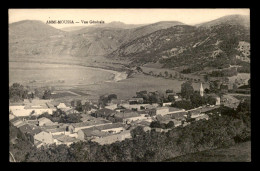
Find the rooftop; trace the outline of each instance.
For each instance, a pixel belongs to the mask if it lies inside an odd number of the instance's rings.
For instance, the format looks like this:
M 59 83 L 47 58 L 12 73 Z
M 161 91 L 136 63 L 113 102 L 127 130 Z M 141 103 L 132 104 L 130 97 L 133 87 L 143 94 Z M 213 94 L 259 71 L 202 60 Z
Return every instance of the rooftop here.
M 63 136 L 59 136 L 54 139 L 58 139 L 56 140 L 60 141 L 65 143 L 66 142 L 75 142 L 79 141 L 79 140 L 73 137 L 72 137 L 65 135 L 61 135 Z
M 117 113 L 113 116 L 115 117 L 122 118 L 126 118 L 137 117 L 141 115 L 136 112 L 129 112 L 125 113 L 121 112 L 119 113 Z
M 77 128 L 86 126 L 99 125 L 99 124 L 112 123 L 111 121 L 106 120 L 98 118 L 96 118 L 93 120 L 82 122 L 70 124 L 73 126 Z

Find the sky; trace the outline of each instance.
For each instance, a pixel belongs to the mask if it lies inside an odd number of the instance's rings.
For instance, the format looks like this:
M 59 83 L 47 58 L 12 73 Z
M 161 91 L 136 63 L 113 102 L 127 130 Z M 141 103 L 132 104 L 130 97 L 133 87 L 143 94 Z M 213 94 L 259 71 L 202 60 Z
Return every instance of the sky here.
M 241 9 L 235 8 L 237 9 L 9 9 L 9 23 L 11 23 L 23 20 L 39 20 L 45 23 L 49 20 L 73 20 L 75 24 L 49 24 L 56 28 L 61 28 L 73 26 L 89 26 L 92 24 L 82 24 L 80 23 L 76 24 L 75 21 L 81 22 L 81 20 L 90 21 L 90 20 L 99 21 L 103 21 L 107 23 L 114 21 L 118 21 L 122 22 L 126 24 L 148 24 L 157 22 L 162 21 L 179 21 L 184 23 L 190 25 L 196 24 L 213 20 L 226 15 L 240 14 L 241 15 L 250 15 L 250 9 L 245 8 Z

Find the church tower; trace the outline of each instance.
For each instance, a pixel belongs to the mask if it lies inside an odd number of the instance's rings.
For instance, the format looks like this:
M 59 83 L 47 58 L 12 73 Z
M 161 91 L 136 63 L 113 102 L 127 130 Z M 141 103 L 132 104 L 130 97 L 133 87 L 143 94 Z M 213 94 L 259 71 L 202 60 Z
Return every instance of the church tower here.
M 204 90 L 201 82 L 200 91 L 200 96 L 203 97 L 203 94 Z

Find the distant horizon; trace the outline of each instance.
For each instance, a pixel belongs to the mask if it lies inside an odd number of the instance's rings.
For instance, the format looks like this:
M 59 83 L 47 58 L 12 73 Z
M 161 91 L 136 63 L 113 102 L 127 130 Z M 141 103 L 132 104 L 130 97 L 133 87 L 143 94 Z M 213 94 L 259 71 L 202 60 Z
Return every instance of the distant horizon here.
M 72 27 L 83 26 L 87 27 L 97 25 L 95 24 L 89 24 L 75 23 L 75 21 L 79 21 L 83 20 L 88 21 L 92 20 L 97 21 L 103 21 L 107 24 L 113 22 L 120 22 L 129 25 L 143 25 L 155 23 L 160 22 L 172 22 L 174 21 L 189 25 L 194 25 L 214 20 L 225 16 L 234 15 L 239 15 L 250 16 L 250 9 L 9 9 L 9 24 L 25 20 L 36 20 L 41 21 L 45 23 L 49 20 L 73 20 L 75 24 L 48 24 L 51 26 L 58 29 L 62 29 L 68 27 Z

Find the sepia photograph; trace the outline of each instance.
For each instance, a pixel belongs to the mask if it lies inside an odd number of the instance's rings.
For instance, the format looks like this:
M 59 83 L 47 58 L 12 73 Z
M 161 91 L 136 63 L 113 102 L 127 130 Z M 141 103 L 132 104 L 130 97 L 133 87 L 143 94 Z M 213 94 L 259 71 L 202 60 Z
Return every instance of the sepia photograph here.
M 9 162 L 175 162 L 251 162 L 251 100 L 250 71 L 250 8 L 141 8 L 115 9 L 111 8 L 75 9 L 55 8 L 27 9 L 8 9 L 9 126 Z

